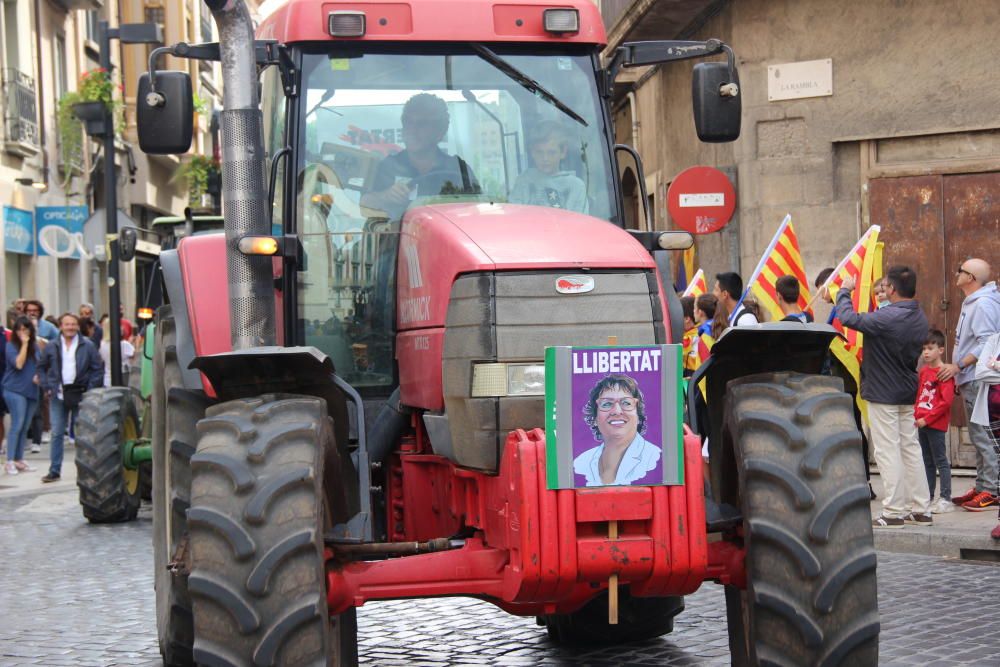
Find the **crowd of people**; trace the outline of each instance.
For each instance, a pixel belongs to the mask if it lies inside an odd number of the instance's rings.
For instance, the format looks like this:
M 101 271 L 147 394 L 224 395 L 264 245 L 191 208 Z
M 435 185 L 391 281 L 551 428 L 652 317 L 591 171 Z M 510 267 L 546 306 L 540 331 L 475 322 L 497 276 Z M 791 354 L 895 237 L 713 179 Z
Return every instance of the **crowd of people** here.
M 908 524 L 933 526 L 933 515 L 956 511 L 1000 511 L 1000 291 L 987 261 L 970 257 L 957 268 L 954 285 L 965 295 L 952 344 L 951 362 L 946 361 L 948 334 L 932 327 L 917 301 L 917 272 L 908 266 L 892 266 L 872 288 L 873 305 L 869 312 L 857 312 L 852 297 L 856 284 L 848 277 L 833 297 L 825 287 L 833 269 L 826 269 L 816 277 L 815 286 L 832 306 L 829 322 L 864 333 L 859 392 L 867 407 L 867 432 L 863 438 L 865 466 L 867 471 L 869 437 L 883 485 L 882 510 L 873 520 L 873 528 L 901 528 Z M 713 344 L 728 327 L 755 326 L 766 319 L 751 294 L 743 297 L 743 283 L 738 273 L 718 273 L 712 294 L 681 298 L 684 320 L 684 371 L 689 376 L 702 364 Z M 977 474 L 973 487 L 954 497 L 946 436 L 950 426 L 953 401 L 957 399 L 964 405 L 969 437 L 976 451 Z M 799 307 L 800 283 L 794 276 L 780 276 L 774 288 L 785 322 L 811 322 L 813 316 Z M 990 535 L 1000 541 L 1000 522 Z M 826 368 L 838 362 L 831 356 Z
M 40 478 L 44 484 L 61 480 L 64 447 L 67 437 L 72 443 L 75 422 L 83 395 L 87 390 L 110 385 L 110 341 L 105 334 L 110 321 L 107 315 L 95 322 L 93 304 L 82 303 L 76 313 L 66 312 L 57 317 L 46 316 L 44 305 L 38 300 L 18 298 L 7 309 L 5 326 L 0 325 L 0 343 L 5 347 L 0 369 L 0 455 L 5 455 L 4 474 L 13 475 L 35 472 L 36 468 L 24 458 L 26 453 L 40 453 L 44 443 L 48 442 L 50 447 L 48 471 Z M 120 322 L 123 371 L 127 369 L 136 352 L 132 341 L 136 327 L 122 315 Z M 9 428 L 5 428 L 4 418 L 9 415 Z

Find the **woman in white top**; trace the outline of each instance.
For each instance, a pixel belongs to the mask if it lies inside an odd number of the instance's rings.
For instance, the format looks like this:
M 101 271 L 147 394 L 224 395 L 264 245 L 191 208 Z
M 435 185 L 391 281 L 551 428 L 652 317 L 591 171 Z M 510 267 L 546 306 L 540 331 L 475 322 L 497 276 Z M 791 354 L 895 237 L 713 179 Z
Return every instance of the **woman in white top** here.
M 647 483 L 662 483 L 662 475 L 656 480 L 644 480 L 650 472 L 660 467 L 661 449 L 643 438 L 646 422 L 643 395 L 635 380 L 628 376 L 615 374 L 607 376 L 598 382 L 592 390 L 584 410 L 584 417 L 594 436 L 601 444 L 580 454 L 574 461 L 574 472 L 585 477 L 587 486 L 629 485 L 641 480 Z
M 104 365 L 104 387 L 111 387 L 110 335 L 103 337 L 100 346 L 100 355 Z M 121 348 L 121 361 L 123 374 L 127 374 L 129 367 L 129 360 L 135 355 L 135 349 L 131 342 L 125 339 L 120 340 Z M 106 315 L 101 319 L 100 324 L 104 331 L 111 331 L 108 328 L 110 321 L 109 317 Z

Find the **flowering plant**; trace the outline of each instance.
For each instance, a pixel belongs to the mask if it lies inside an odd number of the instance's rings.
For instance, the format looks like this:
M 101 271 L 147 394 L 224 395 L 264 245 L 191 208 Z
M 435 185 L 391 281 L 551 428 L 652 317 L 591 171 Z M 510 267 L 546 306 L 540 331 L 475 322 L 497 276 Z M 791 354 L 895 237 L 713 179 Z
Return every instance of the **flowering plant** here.
M 104 68 L 96 68 L 83 73 L 79 80 L 77 90 L 68 92 L 59 99 L 57 113 L 57 121 L 61 162 L 64 166 L 65 186 L 73 174 L 73 169 L 69 166 L 82 164 L 82 125 L 74 110 L 77 105 L 85 103 L 100 102 L 111 110 L 116 134 L 124 125 L 124 107 L 121 97 L 124 92 L 123 86 L 114 82 L 112 74 Z
M 208 192 L 211 178 L 220 174 L 220 166 L 218 161 L 210 157 L 194 154 L 177 169 L 171 182 L 182 180 L 186 182 L 189 193 L 189 203 L 196 207 L 201 205 L 202 196 Z

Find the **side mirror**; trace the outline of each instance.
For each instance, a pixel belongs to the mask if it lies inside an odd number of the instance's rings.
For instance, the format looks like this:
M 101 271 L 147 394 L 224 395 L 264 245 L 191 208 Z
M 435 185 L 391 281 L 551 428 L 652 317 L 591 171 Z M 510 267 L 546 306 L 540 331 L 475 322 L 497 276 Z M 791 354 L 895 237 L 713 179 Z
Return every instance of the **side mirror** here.
M 692 80 L 692 94 L 695 126 L 700 141 L 716 143 L 733 141 L 739 137 L 741 124 L 741 93 L 738 74 L 734 66 L 731 78 L 729 66 L 724 62 L 705 62 L 694 65 Z
M 193 132 L 193 89 L 189 74 L 181 71 L 158 71 L 155 75 L 155 90 L 148 71 L 140 77 L 137 95 L 137 123 L 140 148 L 147 154 L 184 154 L 190 149 Z
M 137 238 L 137 230 L 133 227 L 125 227 L 119 231 L 119 257 L 120 261 L 127 262 L 133 260 L 136 254 Z

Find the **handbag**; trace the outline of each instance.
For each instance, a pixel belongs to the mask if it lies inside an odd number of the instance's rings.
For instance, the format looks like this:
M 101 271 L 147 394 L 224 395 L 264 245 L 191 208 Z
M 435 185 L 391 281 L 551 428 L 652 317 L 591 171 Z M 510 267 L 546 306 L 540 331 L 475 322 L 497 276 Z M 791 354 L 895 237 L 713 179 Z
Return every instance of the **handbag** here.
M 80 404 L 86 389 L 85 385 L 75 384 L 62 384 L 63 402 L 65 409 L 69 410 L 76 409 Z

